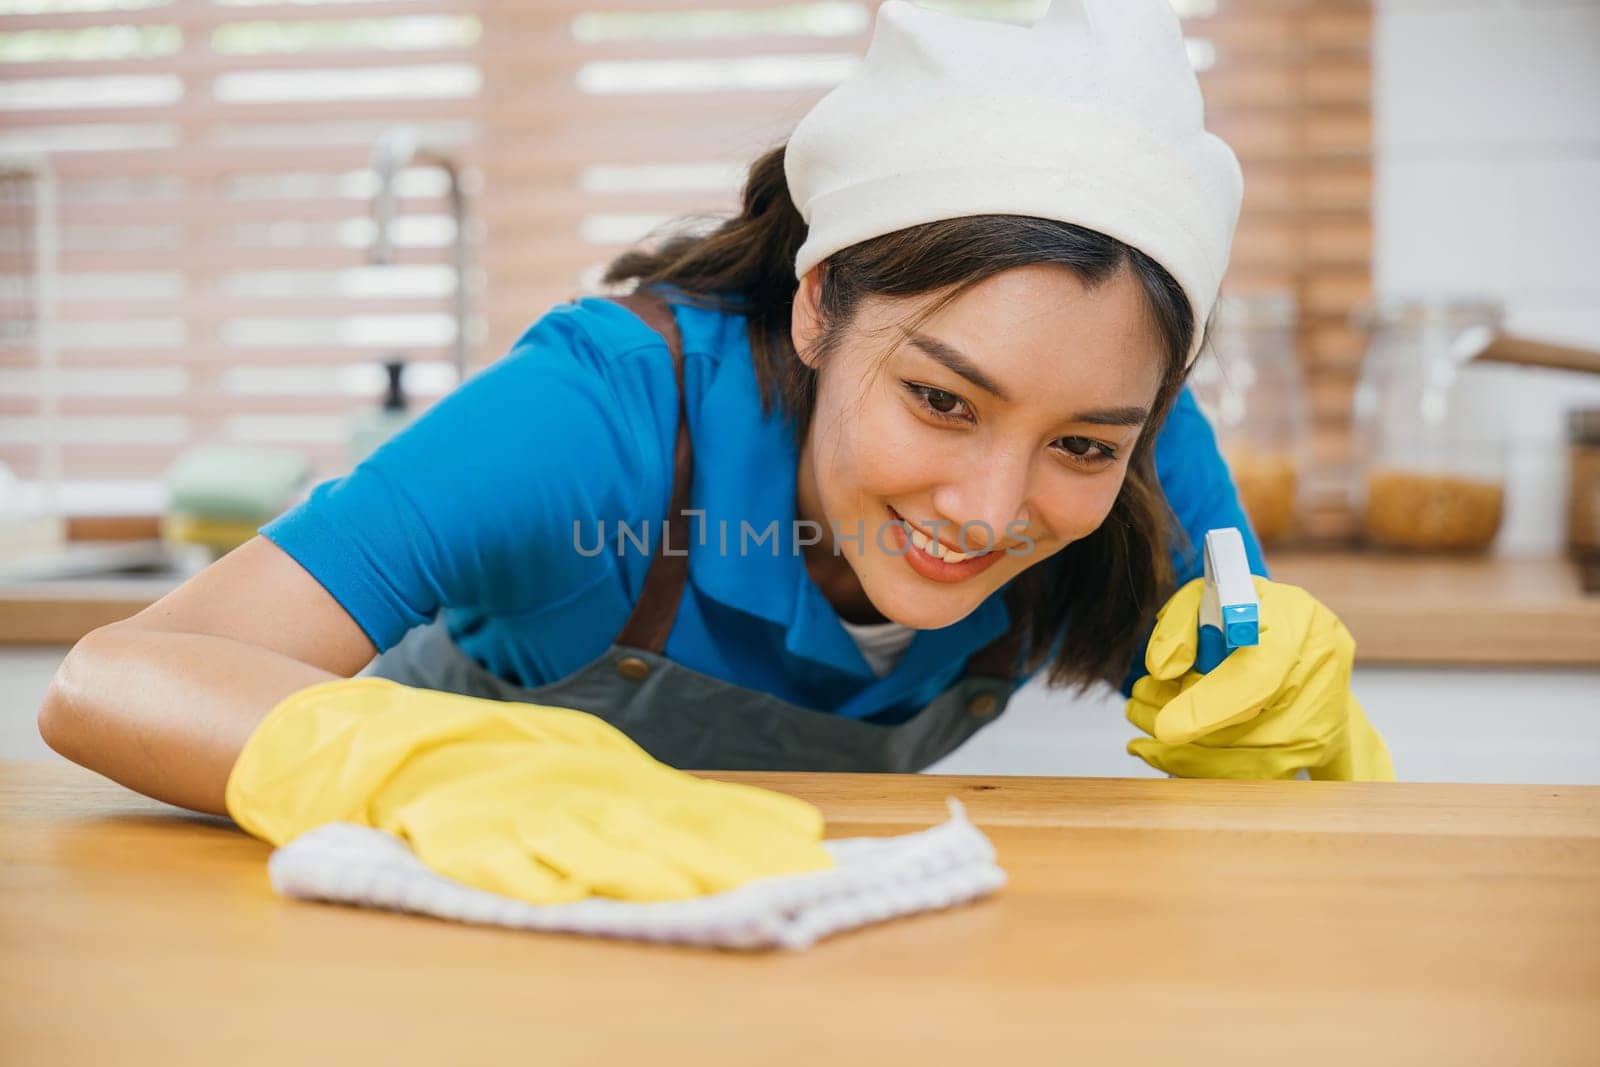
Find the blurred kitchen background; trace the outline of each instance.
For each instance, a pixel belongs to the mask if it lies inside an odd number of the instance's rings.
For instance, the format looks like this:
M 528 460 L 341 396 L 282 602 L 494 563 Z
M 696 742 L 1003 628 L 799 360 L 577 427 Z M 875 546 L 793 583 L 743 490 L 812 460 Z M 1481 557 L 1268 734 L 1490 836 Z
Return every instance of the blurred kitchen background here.
M 873 3 L 732 0 L 0 0 L 0 757 L 55 758 L 34 735 L 33 712 L 66 648 L 88 629 L 139 610 L 323 479 L 336 476 L 462 379 L 495 359 L 550 305 L 596 288 L 600 266 L 624 247 L 731 209 L 747 161 L 780 139 L 865 50 Z M 1246 199 L 1212 347 L 1194 374 L 1278 577 L 1307 587 L 1339 611 L 1359 641 L 1356 691 L 1390 741 L 1402 779 L 1600 783 L 1600 776 L 1600 105 L 1600 0 L 1175 0 L 1207 100 L 1209 125 L 1232 145 L 1246 169 Z M 1154 773 L 1122 753 L 1130 728 L 1113 693 L 1071 697 L 1034 688 L 940 771 L 1133 776 Z M 939 2 L 928 6 L 1026 23 L 1044 2 Z

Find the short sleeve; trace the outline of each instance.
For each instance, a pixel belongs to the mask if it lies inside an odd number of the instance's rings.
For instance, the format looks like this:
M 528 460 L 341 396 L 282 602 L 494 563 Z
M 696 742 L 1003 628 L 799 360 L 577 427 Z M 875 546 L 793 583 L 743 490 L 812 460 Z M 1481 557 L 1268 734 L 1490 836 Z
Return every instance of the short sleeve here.
M 667 507 L 668 480 L 662 444 L 676 423 L 675 385 L 660 337 L 614 303 L 604 312 L 589 301 L 554 308 L 522 337 L 509 354 L 446 395 L 344 477 L 322 483 L 301 503 L 260 530 L 307 569 L 354 618 L 381 652 L 395 645 L 407 631 L 430 620 L 442 608 L 468 607 L 495 613 L 530 611 L 577 595 L 610 575 L 618 561 L 612 553 L 579 551 L 593 542 L 600 523 L 633 522 L 640 515 L 660 515 Z

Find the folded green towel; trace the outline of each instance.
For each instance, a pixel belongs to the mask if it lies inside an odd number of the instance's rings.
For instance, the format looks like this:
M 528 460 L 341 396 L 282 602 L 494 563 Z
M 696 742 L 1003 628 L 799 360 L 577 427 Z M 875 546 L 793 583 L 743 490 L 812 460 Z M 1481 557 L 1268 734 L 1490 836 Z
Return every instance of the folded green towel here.
M 164 479 L 168 492 L 169 511 L 208 518 L 265 521 L 284 510 L 307 481 L 311 472 L 309 458 L 293 450 L 252 447 L 207 445 L 190 448 L 180 455 L 167 470 Z

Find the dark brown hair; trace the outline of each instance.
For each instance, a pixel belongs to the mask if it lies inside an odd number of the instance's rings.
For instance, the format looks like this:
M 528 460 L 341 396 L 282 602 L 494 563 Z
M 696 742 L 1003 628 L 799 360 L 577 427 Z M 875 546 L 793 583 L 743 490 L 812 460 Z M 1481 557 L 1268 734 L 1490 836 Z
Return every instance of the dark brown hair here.
M 1163 342 L 1165 365 L 1152 416 L 1131 454 L 1124 486 L 1099 529 L 1017 576 L 1008 592 L 1008 609 L 1026 641 L 1028 672 L 1054 654 L 1047 677 L 1051 684 L 1084 686 L 1102 679 L 1119 685 L 1173 582 L 1168 552 L 1185 539 L 1165 500 L 1154 467 L 1154 442 L 1182 383 L 1195 323 L 1183 291 L 1163 268 L 1133 247 L 1081 226 L 1027 216 L 985 215 L 937 221 L 874 238 L 835 253 L 826 260 L 820 298 L 825 327 L 815 349 L 823 359 L 838 346 L 864 298 L 942 293 L 923 318 L 990 276 L 1024 265 L 1055 264 L 1069 268 L 1090 288 L 1129 269 L 1140 283 Z M 750 170 L 739 213 L 706 233 L 678 233 L 651 249 L 629 250 L 610 264 L 602 280 L 674 286 L 689 302 L 747 316 L 750 345 L 766 414 L 779 403 L 803 442 L 814 404 L 816 372 L 799 359 L 791 338 L 792 304 L 798 289 L 793 266 L 808 229 L 788 194 L 782 145 L 757 158 Z

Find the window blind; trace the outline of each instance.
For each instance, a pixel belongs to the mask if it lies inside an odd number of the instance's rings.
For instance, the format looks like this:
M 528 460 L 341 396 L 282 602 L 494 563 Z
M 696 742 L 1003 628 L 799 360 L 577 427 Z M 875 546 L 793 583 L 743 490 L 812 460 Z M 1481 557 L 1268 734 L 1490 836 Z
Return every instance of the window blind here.
M 81 487 L 154 486 L 163 468 L 188 443 L 215 440 L 301 447 L 324 477 L 343 471 L 349 419 L 381 397 L 384 359 L 407 359 L 407 390 L 424 406 L 455 385 L 453 232 L 444 171 L 420 164 L 398 179 L 394 265 L 371 263 L 372 147 L 398 125 L 460 166 L 469 206 L 469 365 L 484 366 L 552 304 L 594 289 L 605 261 L 677 220 L 701 226 L 733 208 L 747 162 L 783 139 L 810 105 L 858 63 L 870 33 L 873 3 L 682 0 L 496 2 L 492 0 L 0 0 L 0 156 L 45 155 L 54 169 L 59 207 L 55 393 L 49 398 L 34 341 L 0 333 L 0 458 L 25 478 L 36 475 L 50 430 L 58 435 L 62 476 Z M 1369 4 L 1300 0 L 1175 0 L 1207 98 L 1209 123 L 1241 156 L 1247 192 L 1225 293 L 1289 288 L 1299 298 L 1323 467 L 1334 472 L 1349 454 L 1344 422 L 1361 343 L 1346 324 L 1349 310 L 1370 293 Z M 1038 16 L 1044 0 L 941 0 L 928 6 L 1026 23 Z M 27 249 L 11 225 L 4 237 L 9 294 L 26 291 Z M 1323 528 L 1342 521 L 1329 475 Z
M 406 124 L 441 152 L 468 158 L 481 139 L 483 23 L 475 4 L 455 0 L 294 3 L 194 0 L 0 0 L 0 157 L 47 157 L 57 193 L 57 316 L 38 327 L 51 335 L 57 369 L 52 386 L 35 343 L 6 346 L 0 360 L 0 457 L 22 478 L 34 476 L 53 436 L 65 480 L 105 492 L 120 486 L 151 487 L 180 450 L 198 440 L 283 445 L 306 450 L 324 475 L 340 469 L 349 416 L 381 395 L 383 359 L 401 355 L 412 363 L 408 384 L 424 404 L 453 385 L 450 247 L 454 236 L 439 169 L 413 166 L 399 175 L 395 266 L 369 264 L 372 143 L 387 129 Z M 10 269 L 28 271 L 28 256 L 12 254 Z

